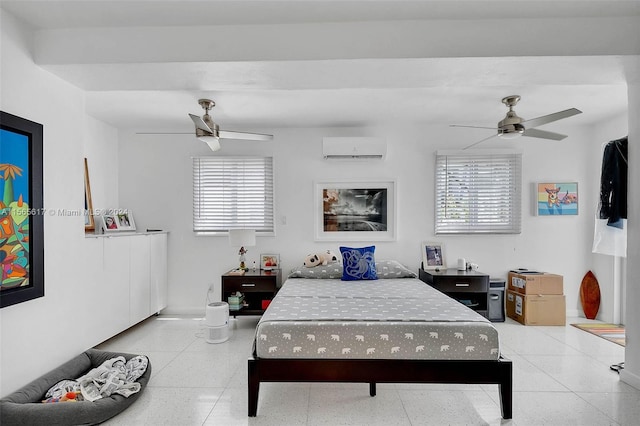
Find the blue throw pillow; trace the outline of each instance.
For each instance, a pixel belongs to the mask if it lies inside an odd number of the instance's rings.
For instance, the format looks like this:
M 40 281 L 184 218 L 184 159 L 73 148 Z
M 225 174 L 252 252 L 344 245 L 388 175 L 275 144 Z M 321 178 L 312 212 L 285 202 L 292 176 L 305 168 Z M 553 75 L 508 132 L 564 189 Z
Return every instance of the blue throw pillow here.
M 357 280 L 378 280 L 376 269 L 374 253 L 375 249 L 375 246 L 369 246 L 360 248 L 340 247 L 340 251 L 342 255 L 343 263 L 343 271 L 342 280 L 346 281 Z

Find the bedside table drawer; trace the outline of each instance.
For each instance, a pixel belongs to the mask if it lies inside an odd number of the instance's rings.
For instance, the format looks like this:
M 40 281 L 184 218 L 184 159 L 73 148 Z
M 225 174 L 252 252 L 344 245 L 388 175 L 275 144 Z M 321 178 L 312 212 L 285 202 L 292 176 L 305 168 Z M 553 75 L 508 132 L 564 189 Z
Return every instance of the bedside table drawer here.
M 490 285 L 489 275 L 475 271 L 459 271 L 456 269 L 449 269 L 441 271 L 426 271 L 421 268 L 419 271 L 419 278 L 428 285 L 436 289 L 454 299 L 483 316 L 488 318 L 488 306 L 489 300 L 488 293 Z
M 435 288 L 443 292 L 488 292 L 488 277 L 451 276 L 438 276 L 431 285 Z
M 274 292 L 276 289 L 276 281 L 270 277 L 237 276 L 238 277 L 223 277 L 223 283 L 225 292 L 234 292 L 238 291 L 243 292 L 256 292 L 269 291 Z

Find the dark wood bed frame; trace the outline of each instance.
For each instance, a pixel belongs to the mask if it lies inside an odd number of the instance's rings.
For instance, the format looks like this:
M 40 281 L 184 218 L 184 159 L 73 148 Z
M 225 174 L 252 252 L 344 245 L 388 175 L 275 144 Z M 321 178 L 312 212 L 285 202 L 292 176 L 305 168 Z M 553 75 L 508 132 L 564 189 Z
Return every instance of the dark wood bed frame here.
M 502 357 L 497 361 L 483 360 L 373 360 L 351 359 L 284 359 L 260 358 L 253 356 L 248 359 L 248 414 L 251 418 L 257 415 L 260 382 L 346 382 L 369 383 L 369 392 L 372 397 L 376 395 L 376 383 L 450 383 L 473 384 L 495 384 L 499 386 L 501 413 L 504 419 L 512 419 L 512 362 Z

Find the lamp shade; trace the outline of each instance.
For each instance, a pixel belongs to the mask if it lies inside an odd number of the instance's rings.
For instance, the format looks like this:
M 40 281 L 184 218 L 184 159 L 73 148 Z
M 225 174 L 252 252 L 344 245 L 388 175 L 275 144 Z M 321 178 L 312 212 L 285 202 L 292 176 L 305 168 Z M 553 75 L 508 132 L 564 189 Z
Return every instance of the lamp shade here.
M 254 229 L 233 229 L 229 231 L 229 242 L 230 246 L 243 247 L 248 247 L 256 245 L 256 237 Z

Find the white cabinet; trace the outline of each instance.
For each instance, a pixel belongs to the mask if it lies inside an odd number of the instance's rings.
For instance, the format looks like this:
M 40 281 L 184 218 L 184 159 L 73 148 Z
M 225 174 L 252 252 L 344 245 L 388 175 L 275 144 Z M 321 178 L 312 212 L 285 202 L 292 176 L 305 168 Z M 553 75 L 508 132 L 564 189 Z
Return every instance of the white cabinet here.
M 130 326 L 130 285 L 129 281 L 130 253 L 130 241 L 128 238 L 112 237 L 106 237 L 102 239 L 103 241 L 103 263 L 104 287 L 102 293 L 102 298 L 97 300 L 102 309 L 106 309 L 108 313 L 106 320 L 110 322 L 110 329 L 116 334 Z
M 83 331 L 75 330 L 85 335 L 91 335 L 91 344 L 99 343 L 115 335 L 128 327 L 129 299 L 128 295 L 129 289 L 128 282 L 117 272 L 123 268 L 122 262 L 128 261 L 126 252 L 120 260 L 122 248 L 114 244 L 105 244 L 104 238 L 86 238 L 83 250 L 83 262 L 90 274 L 84 281 L 87 289 L 87 302 L 78 307 L 77 317 L 83 318 L 82 325 L 85 326 Z
M 130 283 L 129 287 L 130 303 L 130 322 L 133 324 L 143 320 L 151 315 L 150 306 L 150 252 L 149 235 L 138 235 L 130 238 L 130 269 L 129 277 Z
M 88 279 L 92 287 L 92 295 L 96 301 L 94 313 L 100 320 L 96 327 L 96 337 L 103 341 L 121 332 L 152 315 L 159 313 L 167 304 L 167 232 L 156 233 L 116 234 L 93 236 L 87 236 L 86 253 L 94 273 Z
M 143 234 L 131 239 L 130 254 L 131 265 L 130 272 L 131 322 L 136 323 L 154 314 L 158 313 L 167 306 L 167 233 L 159 234 Z
M 167 233 L 149 235 L 150 249 L 150 313 L 158 313 L 167 306 L 168 288 L 167 257 Z

